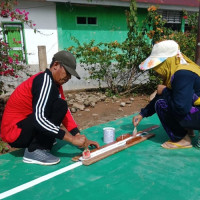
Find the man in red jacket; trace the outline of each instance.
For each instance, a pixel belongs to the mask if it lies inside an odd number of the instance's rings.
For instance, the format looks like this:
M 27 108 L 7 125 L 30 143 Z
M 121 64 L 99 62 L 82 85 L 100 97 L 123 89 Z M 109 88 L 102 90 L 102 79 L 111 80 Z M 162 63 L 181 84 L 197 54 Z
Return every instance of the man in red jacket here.
M 69 109 L 63 93 L 62 85 L 68 81 L 72 75 L 80 79 L 80 77 L 76 71 L 76 59 L 72 54 L 66 51 L 60 51 L 54 55 L 50 68 L 31 77 L 19 85 L 11 95 L 6 105 L 2 119 L 1 130 L 1 135 L 2 140 L 10 144 L 10 146 L 18 148 L 26 148 L 24 154 L 23 161 L 27 163 L 32 163 L 46 165 L 51 165 L 59 163 L 61 159 L 49 153 L 56 138 L 69 142 L 78 147 L 88 147 L 89 145 L 93 145 L 99 147 L 98 143 L 87 139 L 84 135 L 80 135 L 80 132 L 73 118 Z M 67 131 L 59 126 L 63 124 Z

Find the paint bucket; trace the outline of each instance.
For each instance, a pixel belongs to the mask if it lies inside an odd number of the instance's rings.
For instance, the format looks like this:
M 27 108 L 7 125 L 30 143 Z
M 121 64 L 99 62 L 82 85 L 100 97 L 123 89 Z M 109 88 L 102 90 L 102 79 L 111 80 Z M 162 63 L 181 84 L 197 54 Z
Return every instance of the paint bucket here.
M 111 127 L 105 127 L 104 129 L 103 127 L 104 135 L 104 143 L 106 143 L 107 144 L 115 141 L 115 128 Z

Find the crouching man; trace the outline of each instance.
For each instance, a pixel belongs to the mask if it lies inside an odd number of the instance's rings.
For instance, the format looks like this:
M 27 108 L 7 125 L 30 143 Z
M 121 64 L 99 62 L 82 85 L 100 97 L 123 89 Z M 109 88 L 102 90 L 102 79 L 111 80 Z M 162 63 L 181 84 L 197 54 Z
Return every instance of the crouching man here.
M 19 85 L 11 95 L 6 105 L 2 120 L 0 137 L 12 147 L 21 148 L 25 148 L 23 161 L 27 163 L 32 163 L 44 165 L 52 165 L 60 162 L 60 158 L 56 157 L 50 153 L 50 151 L 56 138 L 62 140 L 69 142 L 72 144 L 81 148 L 93 145 L 99 147 L 98 143 L 87 139 L 86 136 L 80 134 L 80 132 L 71 114 L 64 96 L 62 85 L 71 79 L 72 75 L 80 79 L 80 77 L 76 71 L 76 59 L 70 52 L 64 51 L 60 51 L 54 55 L 50 68 L 31 77 Z M 61 123 L 63 124 L 66 129 L 60 127 Z

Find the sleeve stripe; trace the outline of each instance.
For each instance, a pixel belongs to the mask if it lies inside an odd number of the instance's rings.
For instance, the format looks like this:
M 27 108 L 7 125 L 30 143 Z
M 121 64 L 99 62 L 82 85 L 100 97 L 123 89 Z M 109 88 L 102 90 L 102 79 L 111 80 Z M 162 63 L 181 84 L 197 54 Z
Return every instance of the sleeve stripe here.
M 49 131 L 53 132 L 57 134 L 59 130 L 60 129 L 48 120 L 45 118 L 44 113 L 45 108 L 49 95 L 51 89 L 52 81 L 51 81 L 49 76 L 45 73 L 44 75 L 44 79 L 42 87 L 38 101 L 36 107 L 36 119 L 39 124 L 44 128 Z

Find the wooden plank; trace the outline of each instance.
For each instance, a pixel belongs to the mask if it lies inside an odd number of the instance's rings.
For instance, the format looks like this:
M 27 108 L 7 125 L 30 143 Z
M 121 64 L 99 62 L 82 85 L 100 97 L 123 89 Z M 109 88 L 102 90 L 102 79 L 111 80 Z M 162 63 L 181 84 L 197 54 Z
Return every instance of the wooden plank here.
M 91 153 L 104 148 L 115 143 L 119 141 L 128 138 L 126 137 L 130 137 L 133 135 L 129 134 L 122 134 L 124 135 L 120 136 L 116 139 L 117 140 L 113 142 L 102 146 L 98 149 L 96 149 L 90 150 Z M 141 133 L 147 132 L 158 128 L 160 127 L 157 125 L 153 125 L 155 126 L 152 126 L 143 130 L 138 132 L 138 133 L 142 134 Z M 82 157 L 82 154 L 80 154 L 72 158 L 72 161 L 76 162 L 79 161 L 79 158 Z
M 105 152 L 102 154 L 95 156 L 95 157 L 84 160 L 82 160 L 82 163 L 85 165 L 90 165 L 109 156 L 121 151 L 134 145 L 144 141 L 156 135 L 152 133 L 150 133 L 144 136 L 139 136 L 135 138 L 133 138 L 127 141 L 125 145 L 121 146 L 118 147 Z

